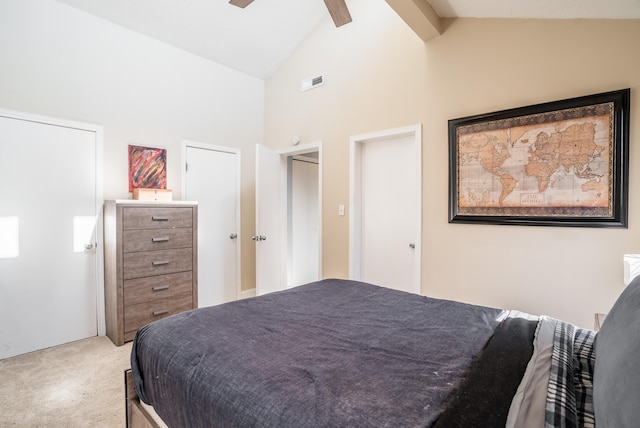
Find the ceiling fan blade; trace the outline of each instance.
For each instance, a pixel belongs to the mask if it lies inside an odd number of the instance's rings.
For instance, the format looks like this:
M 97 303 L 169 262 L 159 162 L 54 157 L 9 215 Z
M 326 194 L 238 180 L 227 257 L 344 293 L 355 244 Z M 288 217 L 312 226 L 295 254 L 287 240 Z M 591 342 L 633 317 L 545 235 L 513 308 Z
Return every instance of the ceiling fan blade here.
M 346 4 L 344 0 L 324 0 L 325 3 L 333 20 L 336 27 L 339 27 L 345 24 L 352 22 L 352 19 Z
M 233 5 L 237 6 L 241 8 L 244 8 L 254 1 L 255 0 L 230 0 L 229 3 Z

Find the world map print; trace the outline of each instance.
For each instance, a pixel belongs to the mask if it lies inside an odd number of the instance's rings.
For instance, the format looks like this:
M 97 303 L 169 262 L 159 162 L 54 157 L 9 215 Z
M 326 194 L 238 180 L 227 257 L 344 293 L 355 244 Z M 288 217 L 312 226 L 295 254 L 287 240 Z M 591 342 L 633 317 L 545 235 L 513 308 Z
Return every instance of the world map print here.
M 612 104 L 606 103 L 586 108 L 564 110 L 463 126 L 457 129 L 457 140 L 458 214 L 475 215 L 485 215 L 488 211 L 493 215 L 531 215 L 544 210 L 544 215 L 609 215 L 611 210 L 611 195 L 613 147 L 612 141 Z

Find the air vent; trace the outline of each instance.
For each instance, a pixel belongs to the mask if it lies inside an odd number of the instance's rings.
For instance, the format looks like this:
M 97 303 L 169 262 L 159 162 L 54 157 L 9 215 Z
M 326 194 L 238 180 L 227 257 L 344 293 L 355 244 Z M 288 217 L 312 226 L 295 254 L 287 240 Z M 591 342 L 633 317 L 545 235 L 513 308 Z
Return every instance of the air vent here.
M 300 91 L 303 92 L 321 85 L 324 84 L 324 79 L 323 75 L 319 75 L 319 76 L 308 79 L 301 81 L 301 84 Z

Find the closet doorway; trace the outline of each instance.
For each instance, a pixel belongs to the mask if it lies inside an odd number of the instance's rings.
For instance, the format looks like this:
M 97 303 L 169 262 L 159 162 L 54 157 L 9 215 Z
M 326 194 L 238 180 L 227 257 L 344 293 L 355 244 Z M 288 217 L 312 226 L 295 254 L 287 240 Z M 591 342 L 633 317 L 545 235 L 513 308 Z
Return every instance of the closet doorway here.
M 289 287 L 315 281 L 319 278 L 319 239 L 319 181 L 318 152 L 311 152 L 300 155 L 287 157 L 288 168 L 287 191 L 288 196 L 287 205 L 287 238 L 287 258 L 288 262 L 287 285 Z
M 260 295 L 281 290 L 320 279 L 322 266 L 321 215 L 322 152 L 321 143 L 317 142 L 289 149 L 271 150 L 261 145 L 256 147 L 256 232 L 252 239 L 256 242 L 256 294 Z

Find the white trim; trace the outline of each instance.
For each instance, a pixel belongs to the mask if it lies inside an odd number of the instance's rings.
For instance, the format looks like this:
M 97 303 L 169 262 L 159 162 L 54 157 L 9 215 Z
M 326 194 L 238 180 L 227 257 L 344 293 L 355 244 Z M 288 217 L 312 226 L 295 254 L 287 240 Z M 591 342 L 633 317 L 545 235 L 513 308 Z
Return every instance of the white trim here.
M 97 247 L 96 252 L 97 261 L 96 266 L 98 279 L 97 282 L 97 318 L 98 336 L 106 336 L 106 321 L 105 306 L 104 283 L 104 257 L 103 218 L 104 196 L 103 192 L 104 184 L 104 134 L 103 127 L 95 125 L 96 143 L 96 208 L 98 215 L 97 223 L 96 234 Z
M 236 169 L 237 173 L 236 182 L 236 222 L 237 226 L 236 267 L 236 278 L 235 295 L 237 300 L 242 293 L 241 286 L 242 283 L 241 278 L 241 252 L 242 234 L 241 211 L 241 150 L 237 148 L 233 148 L 187 140 L 182 140 L 181 176 L 182 187 L 181 190 L 183 197 L 186 195 L 186 152 L 188 147 L 215 151 L 234 154 L 237 162 Z
M 3 117 L 81 130 L 95 133 L 96 150 L 95 155 L 95 187 L 95 212 L 97 213 L 96 226 L 96 263 L 95 267 L 96 281 L 96 314 L 97 336 L 106 336 L 105 304 L 104 287 L 104 273 L 103 214 L 104 198 L 103 194 L 104 184 L 104 148 L 104 134 L 103 127 L 99 125 L 85 123 L 16 111 L 0 109 L 0 116 Z
M 421 124 L 352 136 L 350 138 L 350 162 L 349 197 L 351 212 L 349 219 L 349 277 L 356 280 L 360 279 L 361 251 L 360 221 L 362 208 L 360 203 L 361 175 L 361 148 L 364 143 L 406 137 L 413 137 L 416 149 L 417 185 L 417 190 L 415 195 L 417 210 L 417 219 L 416 232 L 417 236 L 416 249 L 416 267 L 414 283 L 414 291 L 420 295 L 421 290 L 422 244 L 422 131 Z
M 256 288 L 252 288 L 247 290 L 242 290 L 239 295 L 238 300 L 254 297 L 256 296 Z

